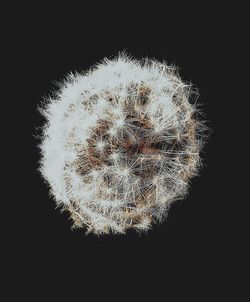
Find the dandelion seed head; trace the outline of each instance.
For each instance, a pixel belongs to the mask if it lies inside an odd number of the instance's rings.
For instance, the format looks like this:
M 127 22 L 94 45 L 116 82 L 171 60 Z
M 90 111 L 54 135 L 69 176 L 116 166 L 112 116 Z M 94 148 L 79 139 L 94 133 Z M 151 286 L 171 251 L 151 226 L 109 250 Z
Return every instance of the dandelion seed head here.
M 62 84 L 55 98 L 49 98 L 44 106 L 42 112 L 47 121 L 43 128 L 42 141 L 40 145 L 41 151 L 40 172 L 49 185 L 51 193 L 57 203 L 70 212 L 74 225 L 96 234 L 113 233 L 124 233 L 129 229 L 134 229 L 140 232 L 149 230 L 155 222 L 163 221 L 171 204 L 175 201 L 185 197 L 190 181 L 197 173 L 201 164 L 200 154 L 204 141 L 204 122 L 200 120 L 196 105 L 191 102 L 193 93 L 191 85 L 184 83 L 178 75 L 175 67 L 153 60 L 138 61 L 123 54 L 112 60 L 106 59 L 86 74 L 69 75 Z

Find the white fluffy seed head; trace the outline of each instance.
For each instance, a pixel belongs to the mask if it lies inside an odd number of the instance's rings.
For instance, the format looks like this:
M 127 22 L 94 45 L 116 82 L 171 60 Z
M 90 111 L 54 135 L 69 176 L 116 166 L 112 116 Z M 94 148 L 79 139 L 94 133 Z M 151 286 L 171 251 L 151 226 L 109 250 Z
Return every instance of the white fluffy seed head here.
M 42 134 L 40 171 L 45 180 L 49 183 L 51 192 L 57 203 L 70 212 L 75 226 L 83 227 L 88 231 L 96 234 L 111 233 L 123 233 L 132 228 L 139 231 L 147 231 L 155 221 L 160 221 L 164 218 L 171 203 L 185 196 L 190 179 L 196 174 L 200 163 L 199 153 L 203 144 L 203 123 L 197 119 L 197 108 L 189 101 L 193 93 L 190 86 L 182 82 L 175 68 L 154 60 L 136 61 L 123 54 L 112 60 L 106 59 L 93 70 L 84 75 L 69 75 L 62 84 L 54 99 L 49 99 L 44 106 L 43 113 L 47 120 Z

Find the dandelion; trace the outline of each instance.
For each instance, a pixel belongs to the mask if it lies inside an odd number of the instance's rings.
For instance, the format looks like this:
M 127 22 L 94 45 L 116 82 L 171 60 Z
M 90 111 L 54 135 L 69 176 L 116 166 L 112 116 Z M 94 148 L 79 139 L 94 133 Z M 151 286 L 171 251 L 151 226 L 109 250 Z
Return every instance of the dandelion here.
M 86 74 L 69 75 L 52 98 L 48 99 L 41 110 L 47 121 L 44 127 L 40 146 L 41 150 L 40 172 L 49 185 L 51 193 L 58 205 L 70 212 L 75 227 L 81 227 L 96 234 L 115 233 L 125 233 L 129 229 L 134 229 L 140 232 L 149 230 L 155 222 L 163 221 L 167 214 L 170 205 L 175 201 L 185 197 L 191 178 L 196 175 L 201 164 L 200 155 L 204 140 L 204 123 L 199 118 L 199 112 L 192 99 L 195 94 L 191 86 L 182 81 L 174 67 L 154 60 L 135 61 L 123 53 L 111 61 L 106 59 Z

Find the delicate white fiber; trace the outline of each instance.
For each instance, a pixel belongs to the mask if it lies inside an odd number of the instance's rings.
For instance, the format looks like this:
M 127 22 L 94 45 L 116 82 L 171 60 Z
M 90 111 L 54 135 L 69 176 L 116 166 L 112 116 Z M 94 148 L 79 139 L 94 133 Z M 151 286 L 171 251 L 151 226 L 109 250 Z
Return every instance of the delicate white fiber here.
M 190 103 L 190 99 L 193 94 L 191 86 L 182 82 L 174 67 L 154 60 L 137 61 L 123 54 L 112 60 L 105 60 L 86 74 L 69 75 L 53 98 L 48 99 L 41 110 L 47 121 L 43 129 L 41 152 L 40 172 L 49 185 L 51 193 L 58 204 L 69 211 L 74 222 L 74 226 L 83 227 L 88 231 L 98 234 L 109 233 L 125 233 L 127 229 L 133 228 L 139 231 L 146 231 L 151 227 L 153 222 L 160 221 L 166 216 L 169 205 L 174 201 L 185 197 L 190 179 L 197 173 L 200 162 L 199 154 L 203 143 L 203 123 L 197 119 L 197 110 L 195 105 Z

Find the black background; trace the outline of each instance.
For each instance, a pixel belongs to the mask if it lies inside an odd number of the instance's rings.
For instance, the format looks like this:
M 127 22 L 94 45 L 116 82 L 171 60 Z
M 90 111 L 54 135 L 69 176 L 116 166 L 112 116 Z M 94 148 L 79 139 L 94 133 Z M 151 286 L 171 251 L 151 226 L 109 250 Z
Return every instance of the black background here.
M 231 68 L 229 63 L 237 59 L 232 47 L 232 38 L 239 36 L 234 17 L 238 10 L 232 7 L 200 5 L 194 6 L 178 4 L 174 7 L 144 3 L 137 7 L 124 2 L 118 2 L 111 6 L 96 4 L 92 6 L 73 7 L 30 5 L 16 7 L 13 19 L 14 29 L 9 37 L 12 59 L 15 63 L 15 73 L 19 80 L 19 86 L 16 112 L 21 119 L 20 124 L 21 134 L 16 137 L 17 144 L 25 151 L 20 161 L 22 168 L 18 171 L 22 197 L 16 192 L 14 228 L 9 227 L 11 234 L 11 262 L 15 268 L 10 280 L 20 281 L 20 291 L 31 295 L 31 289 L 40 295 L 45 295 L 49 291 L 66 294 L 68 285 L 75 282 L 75 292 L 81 292 L 83 299 L 86 292 L 90 292 L 94 296 L 100 293 L 105 299 L 113 297 L 133 299 L 148 296 L 159 300 L 161 295 L 166 300 L 172 291 L 176 297 L 198 297 L 201 301 L 227 295 L 237 265 L 234 255 L 238 234 L 232 224 L 239 214 L 233 208 L 234 192 L 228 190 L 231 184 L 230 173 L 233 164 L 225 152 L 225 147 L 228 141 L 230 125 L 228 117 L 232 109 L 230 99 L 233 95 L 227 93 Z M 202 155 L 204 164 L 199 176 L 192 181 L 188 197 L 172 206 L 166 221 L 147 233 L 139 236 L 131 230 L 127 235 L 103 236 L 85 235 L 82 230 L 72 231 L 68 215 L 55 209 L 55 204 L 48 194 L 48 189 L 37 171 L 39 156 L 38 141 L 35 137 L 44 121 L 37 111 L 38 104 L 56 87 L 54 83 L 70 72 L 86 70 L 105 57 L 113 57 L 123 50 L 137 58 L 150 57 L 176 64 L 179 68 L 181 77 L 187 82 L 191 81 L 199 90 L 200 96 L 199 100 L 211 130 L 210 137 Z M 114 288 L 119 291 L 118 297 L 114 293 Z

